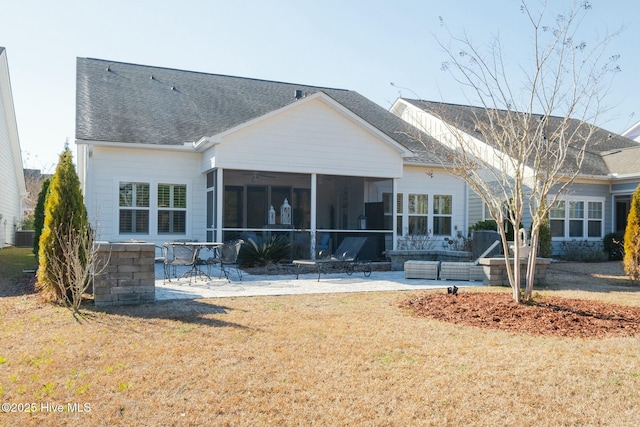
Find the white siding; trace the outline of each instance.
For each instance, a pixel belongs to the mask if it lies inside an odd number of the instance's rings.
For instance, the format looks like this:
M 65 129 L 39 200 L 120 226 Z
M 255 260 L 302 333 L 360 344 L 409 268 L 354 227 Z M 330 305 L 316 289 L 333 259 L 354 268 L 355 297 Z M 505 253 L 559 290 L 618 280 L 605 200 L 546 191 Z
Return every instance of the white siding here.
M 452 195 L 452 235 L 455 236 L 457 231 L 461 231 L 465 238 L 468 226 L 466 186 L 464 182 L 442 170 L 438 169 L 410 166 L 405 166 L 404 175 L 401 179 L 397 180 L 397 193 L 404 193 L 404 203 L 406 205 L 408 194 L 429 194 L 428 207 L 428 219 L 429 229 L 432 229 L 433 219 L 433 195 Z M 407 215 L 407 210 L 405 205 L 404 214 Z
M 224 137 L 219 145 L 205 152 L 203 168 L 218 167 L 233 169 L 262 170 L 305 173 L 315 172 L 322 174 L 358 176 L 397 177 L 402 176 L 402 159 L 399 152 L 380 137 L 333 108 L 321 99 L 315 99 L 264 119 Z
M 138 149 L 124 149 L 94 146 L 91 157 L 87 158 L 86 185 L 87 192 L 85 196 L 89 217 L 97 229 L 98 239 L 112 241 L 142 240 L 158 244 L 180 238 L 196 239 L 202 241 L 206 241 L 205 222 L 206 197 L 205 188 L 206 183 L 205 176 L 199 172 L 201 154 L 184 152 Z M 148 235 L 132 234 L 119 234 L 119 216 L 118 195 L 120 182 L 144 182 L 150 184 L 150 229 Z M 185 235 L 163 235 L 157 233 L 157 187 L 158 183 L 187 184 L 187 215 Z
M 21 202 L 21 194 L 24 190 L 24 176 L 22 171 L 21 156 L 12 97 L 6 60 L 6 53 L 2 50 L 0 54 L 0 183 L 0 249 L 7 244 L 11 245 L 15 244 L 15 230 L 22 219 Z

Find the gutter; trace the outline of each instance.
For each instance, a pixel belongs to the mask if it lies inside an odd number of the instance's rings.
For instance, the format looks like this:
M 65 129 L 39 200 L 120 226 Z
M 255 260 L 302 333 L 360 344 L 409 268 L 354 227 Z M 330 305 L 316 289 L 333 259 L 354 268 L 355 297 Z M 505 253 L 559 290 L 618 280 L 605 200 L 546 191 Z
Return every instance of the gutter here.
M 81 145 L 105 147 L 114 148 L 121 148 L 125 147 L 128 148 L 152 150 L 171 151 L 193 151 L 194 143 L 188 142 L 180 145 L 176 144 L 174 145 L 160 144 L 138 143 L 113 142 L 105 141 L 86 140 L 80 139 L 76 139 L 76 144 Z

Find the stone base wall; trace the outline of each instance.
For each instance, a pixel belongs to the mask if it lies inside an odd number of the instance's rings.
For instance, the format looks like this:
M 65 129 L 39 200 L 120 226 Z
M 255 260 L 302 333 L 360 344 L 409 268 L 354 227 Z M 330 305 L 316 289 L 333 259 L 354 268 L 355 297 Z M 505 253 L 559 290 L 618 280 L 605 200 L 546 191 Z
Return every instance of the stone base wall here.
M 96 269 L 99 273 L 94 276 L 94 284 L 93 289 L 95 306 L 125 305 L 155 302 L 155 246 L 150 243 L 100 243 L 96 259 Z
M 478 263 L 483 267 L 483 271 L 485 279 L 484 283 L 493 286 L 510 286 L 506 267 L 505 260 L 502 256 L 498 258 L 481 258 Z M 546 272 L 551 260 L 547 258 L 536 258 L 535 284 L 546 284 Z M 521 277 L 521 284 L 522 286 L 526 285 L 526 281 L 527 259 L 520 259 Z M 511 259 L 511 263 L 513 263 L 513 259 Z

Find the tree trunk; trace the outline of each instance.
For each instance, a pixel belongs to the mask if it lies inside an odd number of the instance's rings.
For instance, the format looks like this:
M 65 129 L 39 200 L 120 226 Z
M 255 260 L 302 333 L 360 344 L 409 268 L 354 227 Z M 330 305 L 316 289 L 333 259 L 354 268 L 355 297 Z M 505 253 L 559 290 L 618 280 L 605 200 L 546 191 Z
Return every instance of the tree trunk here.
M 534 285 L 536 265 L 539 238 L 538 240 L 538 229 L 532 230 L 531 243 L 531 248 L 528 259 L 527 266 L 526 284 L 524 300 L 529 302 L 532 298 Z

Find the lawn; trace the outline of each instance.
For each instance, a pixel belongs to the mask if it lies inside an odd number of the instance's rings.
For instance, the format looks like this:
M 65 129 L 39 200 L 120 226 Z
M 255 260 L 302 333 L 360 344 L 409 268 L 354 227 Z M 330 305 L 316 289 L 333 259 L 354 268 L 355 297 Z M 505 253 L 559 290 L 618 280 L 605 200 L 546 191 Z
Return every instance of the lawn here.
M 400 304 L 418 294 L 405 292 L 367 293 L 213 299 L 162 303 L 101 311 L 87 304 L 82 322 L 76 321 L 69 310 L 44 303 L 35 295 L 0 296 L 1 337 L 0 358 L 0 400 L 16 410 L 34 406 L 37 411 L 0 413 L 0 426 L 29 425 L 177 425 L 276 425 L 485 426 L 592 425 L 623 426 L 640 424 L 640 336 L 591 339 L 539 336 L 460 325 L 415 316 Z M 640 297 L 634 288 L 607 285 L 605 280 L 601 287 L 590 286 L 588 291 L 549 286 L 543 293 L 640 306 Z M 485 288 L 484 292 L 509 292 L 503 288 Z M 0 251 L 0 264 L 5 263 L 4 251 Z

